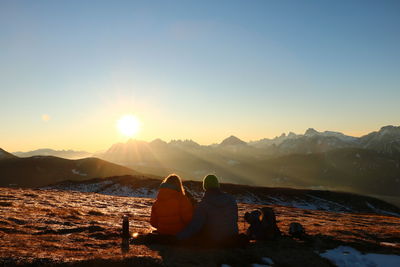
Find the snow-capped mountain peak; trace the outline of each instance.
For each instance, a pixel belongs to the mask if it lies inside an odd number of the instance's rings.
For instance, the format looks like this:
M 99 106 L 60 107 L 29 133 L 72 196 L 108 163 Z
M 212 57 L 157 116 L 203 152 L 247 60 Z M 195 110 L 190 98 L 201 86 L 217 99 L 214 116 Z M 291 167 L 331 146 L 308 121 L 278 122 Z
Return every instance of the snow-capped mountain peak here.
M 312 136 L 317 135 L 320 133 L 313 128 L 308 128 L 305 133 L 304 135 L 307 136 Z
M 381 128 L 378 133 L 380 134 L 378 135 L 384 136 L 384 135 L 399 136 L 400 138 L 400 126 L 396 127 L 396 126 L 389 125 Z

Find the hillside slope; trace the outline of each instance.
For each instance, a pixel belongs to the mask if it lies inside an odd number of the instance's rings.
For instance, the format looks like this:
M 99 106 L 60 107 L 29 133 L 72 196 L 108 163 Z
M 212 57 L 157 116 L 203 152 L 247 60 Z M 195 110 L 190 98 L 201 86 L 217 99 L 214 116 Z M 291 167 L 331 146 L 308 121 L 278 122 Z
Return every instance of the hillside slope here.
M 97 177 L 107 177 L 115 175 L 137 174 L 137 172 L 126 167 L 95 158 L 88 158 L 76 160 L 71 160 L 49 156 L 38 156 L 26 158 L 19 158 L 14 156 L 14 157 L 0 160 L 0 186 L 33 187 L 43 186 L 65 180 L 76 180 L 80 181 Z
M 371 150 L 355 148 L 344 148 L 323 153 L 307 154 L 295 154 L 262 161 L 258 163 L 265 172 L 264 177 L 265 183 L 272 182 L 274 186 L 293 186 L 311 188 L 318 188 L 333 189 L 365 194 L 370 194 L 400 196 L 400 160 L 384 154 Z
M 0 160 L 12 158 L 16 158 L 16 156 L 6 151 L 1 148 L 0 149 Z

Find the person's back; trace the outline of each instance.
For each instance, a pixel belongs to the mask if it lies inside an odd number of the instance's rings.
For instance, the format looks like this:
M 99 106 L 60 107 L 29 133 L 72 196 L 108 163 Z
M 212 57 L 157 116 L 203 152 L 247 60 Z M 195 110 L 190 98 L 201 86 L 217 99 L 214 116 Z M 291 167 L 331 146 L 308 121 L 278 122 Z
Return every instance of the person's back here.
M 238 222 L 237 207 L 236 200 L 230 195 L 220 191 L 219 189 L 208 189 L 205 193 L 203 200 L 199 204 L 199 208 L 203 208 L 206 215 L 207 220 L 204 226 L 203 234 L 204 234 L 206 239 L 217 242 L 222 242 L 229 239 L 238 234 L 238 229 L 237 220 Z
M 181 232 L 176 236 L 181 240 L 187 240 L 193 238 L 203 243 L 208 243 L 211 245 L 215 245 L 228 243 L 236 238 L 238 234 L 238 228 L 237 224 L 238 218 L 238 210 L 236 201 L 234 197 L 221 191 L 219 188 L 219 184 L 217 178 L 213 175 L 208 175 L 203 182 L 203 186 L 206 191 L 203 198 L 198 205 L 194 213 L 193 218 L 189 225 Z
M 150 224 L 157 229 L 159 234 L 168 235 L 174 235 L 181 231 L 191 220 L 193 212 L 193 208 L 191 202 L 185 195 L 179 178 L 175 175 L 171 175 L 160 185 L 160 189 L 157 198 L 152 207 Z

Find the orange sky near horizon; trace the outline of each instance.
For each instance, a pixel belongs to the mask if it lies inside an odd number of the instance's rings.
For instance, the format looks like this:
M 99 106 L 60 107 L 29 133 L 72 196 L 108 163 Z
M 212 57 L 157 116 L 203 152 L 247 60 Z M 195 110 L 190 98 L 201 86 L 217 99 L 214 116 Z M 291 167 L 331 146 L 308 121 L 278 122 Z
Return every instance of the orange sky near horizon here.
M 219 129 L 211 135 L 207 131 L 203 129 L 189 131 L 186 129 L 183 133 L 163 131 L 164 124 L 157 128 L 158 124 L 152 125 L 143 120 L 138 117 L 141 122 L 141 127 L 138 133 L 130 137 L 123 134 L 117 129 L 117 122 L 120 117 L 114 117 L 113 120 L 87 122 L 72 128 L 64 127 L 57 130 L 46 124 L 51 124 L 51 120 L 44 122 L 42 129 L 47 130 L 46 135 L 41 131 L 33 131 L 26 135 L 23 133 L 2 138 L 2 148 L 10 152 L 25 151 L 29 151 L 44 148 L 49 148 L 57 150 L 82 150 L 90 152 L 95 152 L 107 149 L 115 143 L 128 141 L 130 138 L 149 142 L 155 139 L 159 138 L 167 142 L 179 139 L 190 139 L 202 145 L 208 145 L 220 142 L 231 135 L 234 135 L 247 142 L 258 140 L 264 138 L 272 138 L 279 136 L 283 133 L 287 134 L 291 131 L 297 134 L 302 134 L 310 127 L 304 127 L 299 129 L 281 130 L 275 130 L 271 129 L 270 133 L 265 132 L 265 136 L 259 133 L 250 134 L 247 129 L 238 129 L 230 131 L 225 129 Z M 373 129 L 341 131 L 334 129 L 347 135 L 358 137 L 380 129 L 382 125 Z M 319 131 L 331 130 L 333 129 L 326 129 L 314 128 Z M 175 128 L 180 126 L 170 124 L 171 128 Z

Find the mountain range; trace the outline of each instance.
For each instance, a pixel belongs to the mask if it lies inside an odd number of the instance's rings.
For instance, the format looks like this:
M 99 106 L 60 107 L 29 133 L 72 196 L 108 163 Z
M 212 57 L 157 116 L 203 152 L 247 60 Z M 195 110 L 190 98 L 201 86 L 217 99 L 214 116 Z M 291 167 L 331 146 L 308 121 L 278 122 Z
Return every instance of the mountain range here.
M 291 132 L 288 135 L 284 134 L 273 139 L 262 139 L 258 141 L 249 142 L 249 145 L 269 149 L 271 153 L 282 155 L 286 154 L 301 153 L 307 153 L 324 152 L 335 149 L 348 147 L 370 149 L 380 152 L 393 155 L 400 155 L 400 126 L 392 126 L 390 125 L 382 127 L 379 131 L 375 131 L 360 137 L 349 136 L 339 132 L 328 131 L 320 132 L 312 128 L 307 129 L 305 133 L 302 135 L 295 134 Z
M 68 179 L 84 179 L 116 175 L 131 174 L 136 172 L 147 173 L 162 177 L 175 172 L 187 180 L 201 180 L 207 173 L 215 173 L 225 182 L 261 186 L 303 188 L 329 190 L 337 190 L 370 195 L 396 198 L 395 202 L 399 202 L 400 196 L 400 126 L 385 126 L 378 131 L 359 137 L 348 136 L 342 133 L 329 131 L 320 132 L 310 128 L 303 134 L 288 133 L 272 139 L 263 139 L 251 142 L 245 142 L 234 136 L 230 136 L 218 144 L 205 146 L 190 140 L 174 140 L 167 142 L 159 139 L 149 142 L 134 140 L 115 144 L 103 152 L 94 154 L 98 159 L 84 159 L 73 161 L 48 156 L 38 157 L 18 158 L 4 150 L 0 150 L 0 174 L 3 185 L 21 183 L 16 177 L 34 177 L 25 180 L 24 185 L 52 183 Z M 50 154 L 63 152 L 69 155 L 78 155 L 73 151 L 58 151 L 46 149 L 28 153 Z M 79 166 L 84 162 L 95 162 L 91 166 L 105 166 L 102 172 L 97 167 L 81 170 Z M 45 168 L 54 174 L 43 177 L 42 162 L 47 162 Z M 13 168 L 18 168 L 17 174 L 12 172 Z
M 340 148 L 348 148 L 346 147 L 371 149 L 383 153 L 394 155 L 400 155 L 400 126 L 395 126 L 389 125 L 383 127 L 379 130 L 360 137 L 355 137 L 343 134 L 342 132 L 328 131 L 320 132 L 312 128 L 307 129 L 304 134 L 296 134 L 292 132 L 287 133 L 282 133 L 281 135 L 271 139 L 265 138 L 255 141 L 246 142 L 233 135 L 225 139 L 220 144 L 206 145 L 201 145 L 191 140 L 173 140 L 168 143 L 160 139 L 156 139 L 151 142 L 133 140 L 129 140 L 128 143 L 133 142 L 163 146 L 167 145 L 173 147 L 178 147 L 182 149 L 219 148 L 239 147 L 258 148 L 262 150 L 257 153 L 268 154 L 274 156 L 284 155 L 296 153 L 305 154 L 323 152 Z M 20 151 L 11 153 L 19 157 L 44 156 L 53 156 L 71 159 L 75 159 L 89 157 L 94 154 L 86 151 L 62 150 L 57 150 L 46 148 L 23 152 Z M 108 153 L 103 151 L 93 155 L 102 155 Z M 107 150 L 115 150 L 113 147 Z
M 313 129 L 309 129 L 302 135 L 291 133 L 282 135 L 273 139 L 264 139 L 253 142 L 245 142 L 234 136 L 228 137 L 219 144 L 208 146 L 200 145 L 191 140 L 174 140 L 168 143 L 159 139 L 149 142 L 129 140 L 125 143 L 116 143 L 103 153 L 97 154 L 97 157 L 132 168 L 140 172 L 149 173 L 161 176 L 174 172 L 179 174 L 186 179 L 199 180 L 208 173 L 215 173 L 227 182 L 250 185 L 338 190 L 373 195 L 385 195 L 399 197 L 400 187 L 400 127 L 386 126 L 377 131 L 361 137 L 354 137 L 331 131 L 319 132 Z

